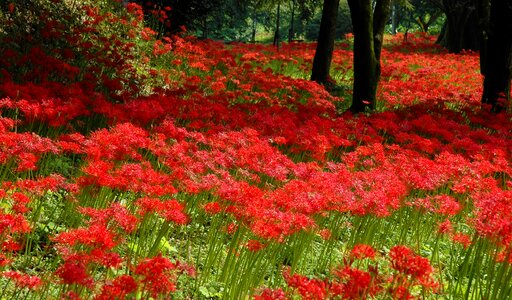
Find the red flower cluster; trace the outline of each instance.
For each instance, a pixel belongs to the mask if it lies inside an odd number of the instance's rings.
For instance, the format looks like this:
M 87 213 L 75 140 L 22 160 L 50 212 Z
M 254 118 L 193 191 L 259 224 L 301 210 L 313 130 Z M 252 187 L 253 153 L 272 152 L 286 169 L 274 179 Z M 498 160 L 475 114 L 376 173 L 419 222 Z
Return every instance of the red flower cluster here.
M 176 264 L 172 263 L 169 259 L 161 256 L 158 256 L 146 259 L 138 264 L 135 270 L 135 274 L 143 276 L 141 282 L 152 297 L 156 297 L 159 295 L 166 295 L 176 290 L 174 279 L 175 275 L 172 271 L 176 269 Z
M 146 258 L 140 242 L 143 222 L 154 219 L 166 226 L 186 225 L 204 217 L 224 221 L 229 234 L 240 228 L 243 251 L 259 251 L 273 243 L 287 243 L 299 232 L 320 233 L 327 243 L 337 240 L 336 228 L 326 228 L 335 218 L 386 218 L 415 207 L 440 225 L 439 231 L 468 248 L 474 239 L 490 239 L 499 261 L 510 262 L 512 235 L 512 120 L 507 112 L 495 116 L 481 110 L 478 103 L 481 85 L 476 54 L 467 53 L 455 57 L 437 49 L 419 52 L 429 37 L 413 36 L 399 48 L 393 45 L 383 51 L 383 78 L 379 96 L 387 110 L 369 115 L 339 115 L 335 108 L 345 100 L 331 95 L 316 83 L 286 75 L 287 69 L 308 73 L 315 44 L 284 45 L 279 52 L 267 45 L 233 45 L 175 37 L 157 41 L 153 30 L 143 27 L 142 7 L 134 4 L 107 14 L 109 1 L 98 2 L 97 6 L 78 6 L 75 11 L 84 13 L 79 21 L 66 14 L 64 1 L 56 0 L 43 7 L 40 18 L 29 18 L 30 24 L 13 22 L 1 37 L 0 56 L 0 228 L 0 266 L 7 269 L 1 274 L 22 287 L 37 288 L 41 282 L 68 285 L 61 294 L 79 298 L 72 290 L 76 284 L 98 299 L 127 298 L 142 290 L 154 298 L 177 290 L 176 275 L 193 269 L 162 256 Z M 284 271 L 286 282 L 307 300 L 334 296 L 353 300 L 386 293 L 391 297 L 405 299 L 416 289 L 435 290 L 430 262 L 404 246 L 393 247 L 385 261 L 390 270 L 377 269 L 375 262 L 381 258 L 370 245 L 357 245 L 343 264 L 325 279 L 314 279 Z M 10 264 L 38 251 L 55 255 L 56 265 L 33 276 L 18 271 Z M 335 73 L 348 73 L 352 52 L 344 42 L 334 52 Z M 258 299 L 286 298 L 284 290 L 263 290 Z M 5 14 L 23 16 L 23 6 L 10 5 Z M 167 22 L 165 11 L 153 7 L 156 19 Z M 153 66 L 172 61 L 168 69 L 160 70 Z M 37 277 L 54 273 L 61 281 Z
M 370 245 L 356 245 L 351 252 L 350 259 L 345 261 L 345 265 L 340 266 L 332 271 L 332 279 L 321 280 L 317 279 L 311 279 L 299 274 L 291 274 L 289 269 L 284 270 L 283 275 L 289 287 L 293 288 L 303 299 L 328 299 L 332 298 L 349 299 L 366 299 L 370 297 L 385 296 L 395 299 L 417 299 L 412 296 L 413 290 L 420 287 L 426 291 L 433 291 L 439 286 L 432 276 L 434 271 L 427 258 L 416 255 L 412 250 L 404 246 L 395 246 L 390 250 L 388 259 L 392 269 L 391 274 L 381 273 L 383 269 L 379 270 L 376 265 L 368 265 L 367 271 L 353 267 L 354 259 L 375 258 L 375 251 Z

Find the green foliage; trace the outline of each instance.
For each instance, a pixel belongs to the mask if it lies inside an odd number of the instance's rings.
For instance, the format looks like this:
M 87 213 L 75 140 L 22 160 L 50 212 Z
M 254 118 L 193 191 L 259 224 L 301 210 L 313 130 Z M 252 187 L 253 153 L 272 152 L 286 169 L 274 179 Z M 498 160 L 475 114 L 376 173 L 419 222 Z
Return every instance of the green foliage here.
M 338 15 L 337 19 L 336 32 L 336 39 L 344 39 L 345 34 L 352 31 L 352 23 L 350 15 L 350 10 L 348 4 L 346 0 L 342 0 L 340 3 Z M 320 26 L 321 16 L 321 10 L 318 10 L 310 23 L 308 23 L 305 29 L 305 37 L 307 40 L 314 41 L 317 39 Z
M 397 28 L 397 31 L 401 32 L 412 31 L 425 31 L 438 33 L 441 29 L 444 19 L 442 12 L 439 6 L 435 1 L 423 0 L 395 0 L 393 4 L 394 16 Z

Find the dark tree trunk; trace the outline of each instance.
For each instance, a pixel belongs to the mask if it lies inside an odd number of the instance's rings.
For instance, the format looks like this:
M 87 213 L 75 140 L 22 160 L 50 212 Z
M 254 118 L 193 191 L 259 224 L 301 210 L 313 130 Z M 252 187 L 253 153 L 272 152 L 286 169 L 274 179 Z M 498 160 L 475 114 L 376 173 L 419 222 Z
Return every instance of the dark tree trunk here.
M 252 25 L 251 38 L 251 42 L 254 43 L 256 42 L 256 22 L 254 19 Z
M 486 62 L 488 41 L 490 16 L 490 8 L 491 0 L 480 0 L 478 8 L 479 26 L 480 29 L 479 36 L 481 42 L 480 57 L 480 71 L 483 76 L 485 67 Z
M 280 1 L 277 6 L 277 7 L 276 26 L 273 43 L 273 45 L 279 49 L 280 37 Z
M 384 35 L 384 29 L 389 17 L 391 10 L 391 5 L 390 7 L 391 0 L 378 0 L 375 5 L 373 19 L 373 32 L 374 46 L 374 50 L 378 65 L 379 71 L 378 77 L 380 77 L 380 59 L 383 41 Z
M 350 110 L 355 113 L 363 112 L 366 108 L 375 109 L 376 105 L 376 95 L 377 87 L 380 76 L 380 56 L 382 47 L 384 27 L 388 19 L 391 8 L 391 0 L 377 0 L 375 6 L 374 10 L 372 10 L 372 0 L 348 0 L 350 9 L 354 34 L 354 59 L 353 66 L 354 73 L 353 96 L 352 103 Z
M 321 84 L 328 84 L 330 77 L 329 72 L 332 59 L 336 29 L 336 21 L 338 13 L 339 4 L 339 0 L 324 0 L 324 2 L 320 27 L 316 50 L 313 62 L 311 80 L 315 81 Z
M 398 24 L 398 5 L 397 3 L 393 3 L 392 6 L 392 15 L 391 20 L 392 18 L 392 24 L 391 31 L 394 36 L 397 32 Z
M 511 71 L 512 63 L 512 0 L 492 0 L 490 8 L 489 30 L 486 51 L 483 58 L 482 71 L 484 78 L 482 103 L 492 105 L 492 112 L 499 112 L 505 108 L 510 98 Z
M 444 26 L 444 29 L 438 39 L 438 43 L 445 47 L 450 53 L 459 53 L 463 50 L 480 50 L 481 44 L 479 31 L 478 12 L 478 4 L 479 0 L 443 0 L 443 7 L 446 18 Z
M 208 23 L 205 18 L 205 20 L 202 23 L 202 33 L 201 38 L 203 39 L 207 39 L 208 37 Z
M 288 35 L 288 43 L 291 43 L 293 39 L 295 34 L 294 30 L 295 16 L 295 0 L 292 0 L 291 3 L 291 17 L 289 30 Z

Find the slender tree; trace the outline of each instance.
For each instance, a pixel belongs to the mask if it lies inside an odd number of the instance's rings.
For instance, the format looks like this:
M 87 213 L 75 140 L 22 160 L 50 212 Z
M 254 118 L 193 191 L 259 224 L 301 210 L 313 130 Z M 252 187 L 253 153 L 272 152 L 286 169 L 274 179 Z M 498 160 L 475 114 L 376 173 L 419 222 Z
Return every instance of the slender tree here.
M 273 42 L 273 45 L 277 47 L 279 50 L 280 36 L 280 24 L 281 18 L 280 19 L 281 12 L 281 8 L 280 10 L 281 4 L 279 1 L 277 5 L 276 20 L 276 24 Z
M 351 14 L 354 36 L 354 58 L 353 67 L 354 73 L 353 96 L 352 104 L 350 110 L 355 113 L 363 112 L 366 108 L 375 109 L 376 105 L 376 94 L 378 82 L 380 78 L 380 58 L 383 39 L 384 28 L 389 18 L 391 7 L 391 0 L 375 0 L 375 6 L 372 5 L 372 0 L 348 0 Z
M 414 13 L 411 15 L 414 15 L 414 21 L 419 25 L 420 29 L 424 32 L 428 32 L 430 26 L 434 24 L 443 14 L 443 12 L 438 6 L 434 4 L 429 1 L 421 0 L 412 0 L 410 2 L 414 9 Z
M 288 43 L 291 43 L 293 40 L 295 33 L 294 22 L 295 24 L 295 14 L 296 0 L 292 0 L 290 3 L 290 7 L 291 13 L 289 29 L 288 34 Z
M 339 4 L 339 0 L 324 0 L 322 15 L 316 50 L 314 58 L 311 79 L 321 84 L 328 84 L 330 77 L 329 72 L 332 59 L 336 29 L 336 21 L 338 13 Z
M 399 21 L 399 5 L 397 1 L 392 1 L 392 7 L 391 18 L 392 22 L 391 33 L 394 35 L 396 35 Z
M 492 111 L 497 112 L 503 110 L 510 99 L 511 71 L 512 65 L 512 0 L 483 0 L 485 5 L 481 6 L 488 9 L 490 5 L 490 13 L 485 15 L 489 15 L 488 32 L 484 32 L 484 36 L 487 36 L 485 51 L 481 51 L 481 70 L 484 77 L 482 100 L 483 103 L 492 105 Z

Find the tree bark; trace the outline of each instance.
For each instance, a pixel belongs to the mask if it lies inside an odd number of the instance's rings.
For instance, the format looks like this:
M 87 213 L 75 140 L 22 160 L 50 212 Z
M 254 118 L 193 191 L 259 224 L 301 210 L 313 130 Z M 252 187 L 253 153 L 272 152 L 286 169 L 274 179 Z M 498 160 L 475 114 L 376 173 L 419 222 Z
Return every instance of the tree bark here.
M 295 33 L 294 29 L 295 17 L 295 0 L 292 0 L 291 3 L 291 17 L 289 29 L 288 36 L 288 43 L 291 43 L 294 37 Z
M 479 26 L 480 30 L 479 35 L 481 43 L 480 56 L 480 71 L 483 76 L 485 71 L 486 65 L 487 49 L 490 21 L 490 8 L 491 0 L 480 0 L 479 3 L 478 10 Z
M 256 22 L 253 18 L 252 24 L 251 37 L 251 43 L 255 43 L 256 41 Z
M 446 18 L 443 31 L 438 40 L 438 43 L 445 47 L 450 53 L 459 53 L 463 50 L 480 50 L 481 46 L 478 21 L 478 0 L 443 0 L 443 8 Z
M 484 79 L 482 99 L 482 103 L 491 105 L 492 112 L 499 112 L 505 108 L 510 98 L 511 71 L 512 63 L 512 0 L 492 0 L 490 8 L 489 30 L 486 51 L 485 55 L 482 59 L 483 63 L 482 68 Z
M 330 78 L 329 73 L 332 59 L 336 29 L 336 21 L 338 13 L 339 4 L 339 0 L 324 0 L 324 2 L 320 27 L 316 50 L 313 62 L 311 80 L 312 80 L 324 85 L 328 83 Z
M 392 21 L 392 25 L 391 29 L 392 35 L 396 35 L 398 26 L 398 5 L 395 1 L 392 5 L 392 18 L 391 16 Z
M 279 50 L 280 36 L 280 1 L 277 6 L 277 7 L 276 26 L 273 43 L 273 46 L 277 47 Z
M 375 6 L 374 10 L 372 10 L 372 0 L 348 0 L 350 9 L 354 34 L 354 55 L 353 68 L 354 72 L 353 95 L 352 103 L 350 110 L 355 113 L 363 112 L 366 108 L 375 109 L 376 105 L 376 95 L 377 87 L 380 76 L 380 58 L 383 40 L 384 27 L 389 17 L 391 0 L 377 0 Z

